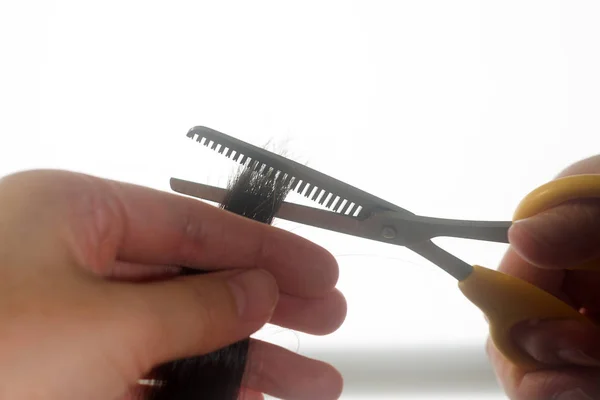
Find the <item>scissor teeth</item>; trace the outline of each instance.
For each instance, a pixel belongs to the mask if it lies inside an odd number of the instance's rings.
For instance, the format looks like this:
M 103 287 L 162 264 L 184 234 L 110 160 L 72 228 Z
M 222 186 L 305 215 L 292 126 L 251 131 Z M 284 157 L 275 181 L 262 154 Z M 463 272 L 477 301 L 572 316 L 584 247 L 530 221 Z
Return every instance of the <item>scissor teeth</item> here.
M 311 191 L 313 186 L 310 182 L 307 182 L 305 189 L 303 192 L 305 197 L 309 197 Z
M 295 191 L 333 212 L 349 216 L 364 216 L 367 212 L 365 208 L 372 209 L 374 204 L 380 204 L 383 208 L 398 209 L 400 208 L 374 196 L 296 162 L 287 160 L 283 157 L 206 127 L 198 126 L 187 132 L 186 136 L 246 167 L 268 177 L 277 185 L 287 185 L 287 189 Z
M 320 189 L 317 187 L 315 187 L 315 190 L 310 197 L 310 198 L 312 201 L 316 201 L 319 196 L 320 193 L 321 195 L 321 189 Z
M 332 206 L 332 210 L 337 213 L 343 204 L 344 200 L 344 199 L 340 197 L 340 199 L 336 202 L 334 206 Z
M 352 205 L 352 202 L 348 200 L 340 212 L 341 214 L 346 215 L 347 215 L 349 209 Z
M 309 185 L 309 189 L 305 192 L 305 197 L 309 199 L 311 199 L 312 194 L 316 188 L 315 186 L 311 185 Z
M 341 200 L 336 207 L 336 212 L 339 213 L 340 213 L 341 210 L 345 205 L 347 201 L 346 199 L 341 199 Z
M 313 195 L 314 196 L 310 199 L 317 202 L 318 202 L 319 197 L 323 195 L 326 192 L 322 189 L 318 189 Z
M 312 189 L 312 184 L 308 183 L 307 182 L 306 188 L 303 192 L 303 195 L 308 198 Z
M 336 194 L 332 193 L 331 192 L 331 196 L 327 202 L 326 207 L 329 208 L 333 207 L 333 205 L 335 201 L 338 196 Z
M 298 188 L 297 189 L 298 193 L 301 194 L 302 194 L 307 184 L 307 182 L 306 181 L 302 181 Z
M 276 179 L 278 178 L 279 171 L 275 171 L 273 168 L 271 167 L 267 167 L 265 168 L 266 172 L 264 172 L 264 174 L 266 178 L 270 178 L 273 175 L 274 175 L 273 178 Z M 274 170 L 275 172 L 275 174 L 273 174 Z
M 345 211 L 345 215 L 352 215 L 352 213 L 356 206 L 356 204 L 352 202 L 350 202 L 350 207 Z
M 348 199 L 346 199 L 346 203 L 344 205 L 341 209 L 340 212 L 341 214 L 345 214 L 347 210 L 351 203 Z
M 320 194 L 320 189 L 318 187 L 314 186 L 314 189 L 311 191 L 310 200 L 314 201 L 318 196 L 319 192 Z

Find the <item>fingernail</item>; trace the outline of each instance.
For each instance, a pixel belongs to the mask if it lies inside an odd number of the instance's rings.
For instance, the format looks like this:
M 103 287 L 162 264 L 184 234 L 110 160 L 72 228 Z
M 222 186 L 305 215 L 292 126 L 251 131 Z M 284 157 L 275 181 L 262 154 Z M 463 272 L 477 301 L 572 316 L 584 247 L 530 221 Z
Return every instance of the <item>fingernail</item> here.
M 257 269 L 253 269 L 235 275 L 229 278 L 227 282 L 234 297 L 240 318 L 247 320 L 258 319 L 272 313 L 278 298 L 278 288 L 272 275 L 263 270 Z
M 573 364 L 581 366 L 596 367 L 600 367 L 600 361 L 586 354 L 582 350 L 567 349 L 557 351 L 558 357 L 569 364 Z
M 585 393 L 581 388 L 577 388 L 577 389 L 567 391 L 560 394 L 556 396 L 553 400 L 593 400 L 593 397 L 590 396 Z

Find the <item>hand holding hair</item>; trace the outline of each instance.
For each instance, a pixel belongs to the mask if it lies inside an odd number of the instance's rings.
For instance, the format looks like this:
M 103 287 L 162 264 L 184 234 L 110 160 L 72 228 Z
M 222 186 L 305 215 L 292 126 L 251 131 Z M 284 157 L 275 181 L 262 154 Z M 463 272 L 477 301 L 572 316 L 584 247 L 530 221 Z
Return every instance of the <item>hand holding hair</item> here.
M 135 398 L 141 389 L 137 382 L 157 365 L 181 358 L 209 353 L 247 337 L 269 322 L 308 333 L 325 334 L 334 331 L 344 319 L 346 303 L 335 287 L 338 275 L 337 261 L 326 250 L 291 233 L 219 209 L 188 198 L 141 187 L 65 171 L 27 171 L 0 179 L 0 399 L 80 399 L 97 400 Z M 340 395 L 342 379 L 332 366 L 263 342 L 252 341 L 248 372 L 242 384 L 248 399 L 267 393 L 285 399 L 335 399 Z M 179 276 L 179 266 L 212 271 L 201 275 Z

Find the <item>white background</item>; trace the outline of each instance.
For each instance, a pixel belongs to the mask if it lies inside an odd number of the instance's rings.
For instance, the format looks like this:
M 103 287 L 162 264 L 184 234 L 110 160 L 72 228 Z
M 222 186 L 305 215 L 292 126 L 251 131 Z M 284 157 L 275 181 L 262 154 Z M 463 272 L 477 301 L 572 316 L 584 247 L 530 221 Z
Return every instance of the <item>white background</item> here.
M 28 168 L 65 168 L 167 190 L 170 176 L 223 185 L 234 166 L 184 136 L 194 125 L 205 125 L 261 146 L 270 140 L 293 158 L 420 214 L 465 219 L 510 219 L 515 206 L 526 193 L 578 159 L 600 152 L 600 55 L 600 3 L 593 1 L 309 1 L 297 2 L 275 1 L 102 1 L 0 1 L 0 175 Z M 260 336 L 337 365 L 347 381 L 343 399 L 503 399 L 484 355 L 486 325 L 478 310 L 462 297 L 454 282 L 440 270 L 404 249 L 347 237 L 279 221 L 282 225 L 330 249 L 342 268 L 339 286 L 347 296 L 350 310 L 345 324 L 337 333 L 324 337 L 313 337 L 269 327 Z M 505 246 L 445 239 L 437 242 L 469 262 L 495 268 Z

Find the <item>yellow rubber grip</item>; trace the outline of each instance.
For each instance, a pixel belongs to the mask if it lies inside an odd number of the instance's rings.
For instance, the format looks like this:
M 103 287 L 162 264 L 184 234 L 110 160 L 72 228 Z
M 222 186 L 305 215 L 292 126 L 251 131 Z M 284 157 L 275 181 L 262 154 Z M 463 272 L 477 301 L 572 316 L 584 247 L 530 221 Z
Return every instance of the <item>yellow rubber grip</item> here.
M 578 175 L 563 177 L 547 183 L 530 192 L 519 204 L 513 216 L 513 221 L 528 218 L 535 215 L 569 201 L 586 198 L 600 198 L 600 174 L 588 174 L 586 175 Z M 574 270 L 581 270 L 600 269 L 600 260 L 591 260 L 567 269 Z
M 459 282 L 459 287 L 463 294 L 487 316 L 490 327 L 490 336 L 497 349 L 512 363 L 526 370 L 536 370 L 544 367 L 516 346 L 511 337 L 511 330 L 514 325 L 525 320 L 542 319 L 573 319 L 592 326 L 593 322 L 573 308 L 556 297 L 529 283 L 504 273 L 475 265 L 473 272 L 465 279 Z M 600 198 L 600 175 L 578 175 L 558 179 L 541 186 L 527 195 L 519 205 L 514 215 L 513 221 L 530 217 L 567 201 L 584 198 Z M 576 266 L 571 269 L 600 269 L 600 260 L 593 260 L 582 265 Z
M 514 325 L 522 321 L 534 319 L 557 319 L 562 318 L 575 319 L 590 325 L 591 321 L 567 304 L 545 291 L 525 281 L 498 271 L 478 266 L 475 266 L 473 272 L 465 279 L 459 282 L 459 287 L 463 294 L 485 314 L 489 322 L 490 336 L 497 349 L 509 360 L 514 364 L 526 370 L 533 370 L 543 367 L 517 347 L 511 337 L 511 330 Z

